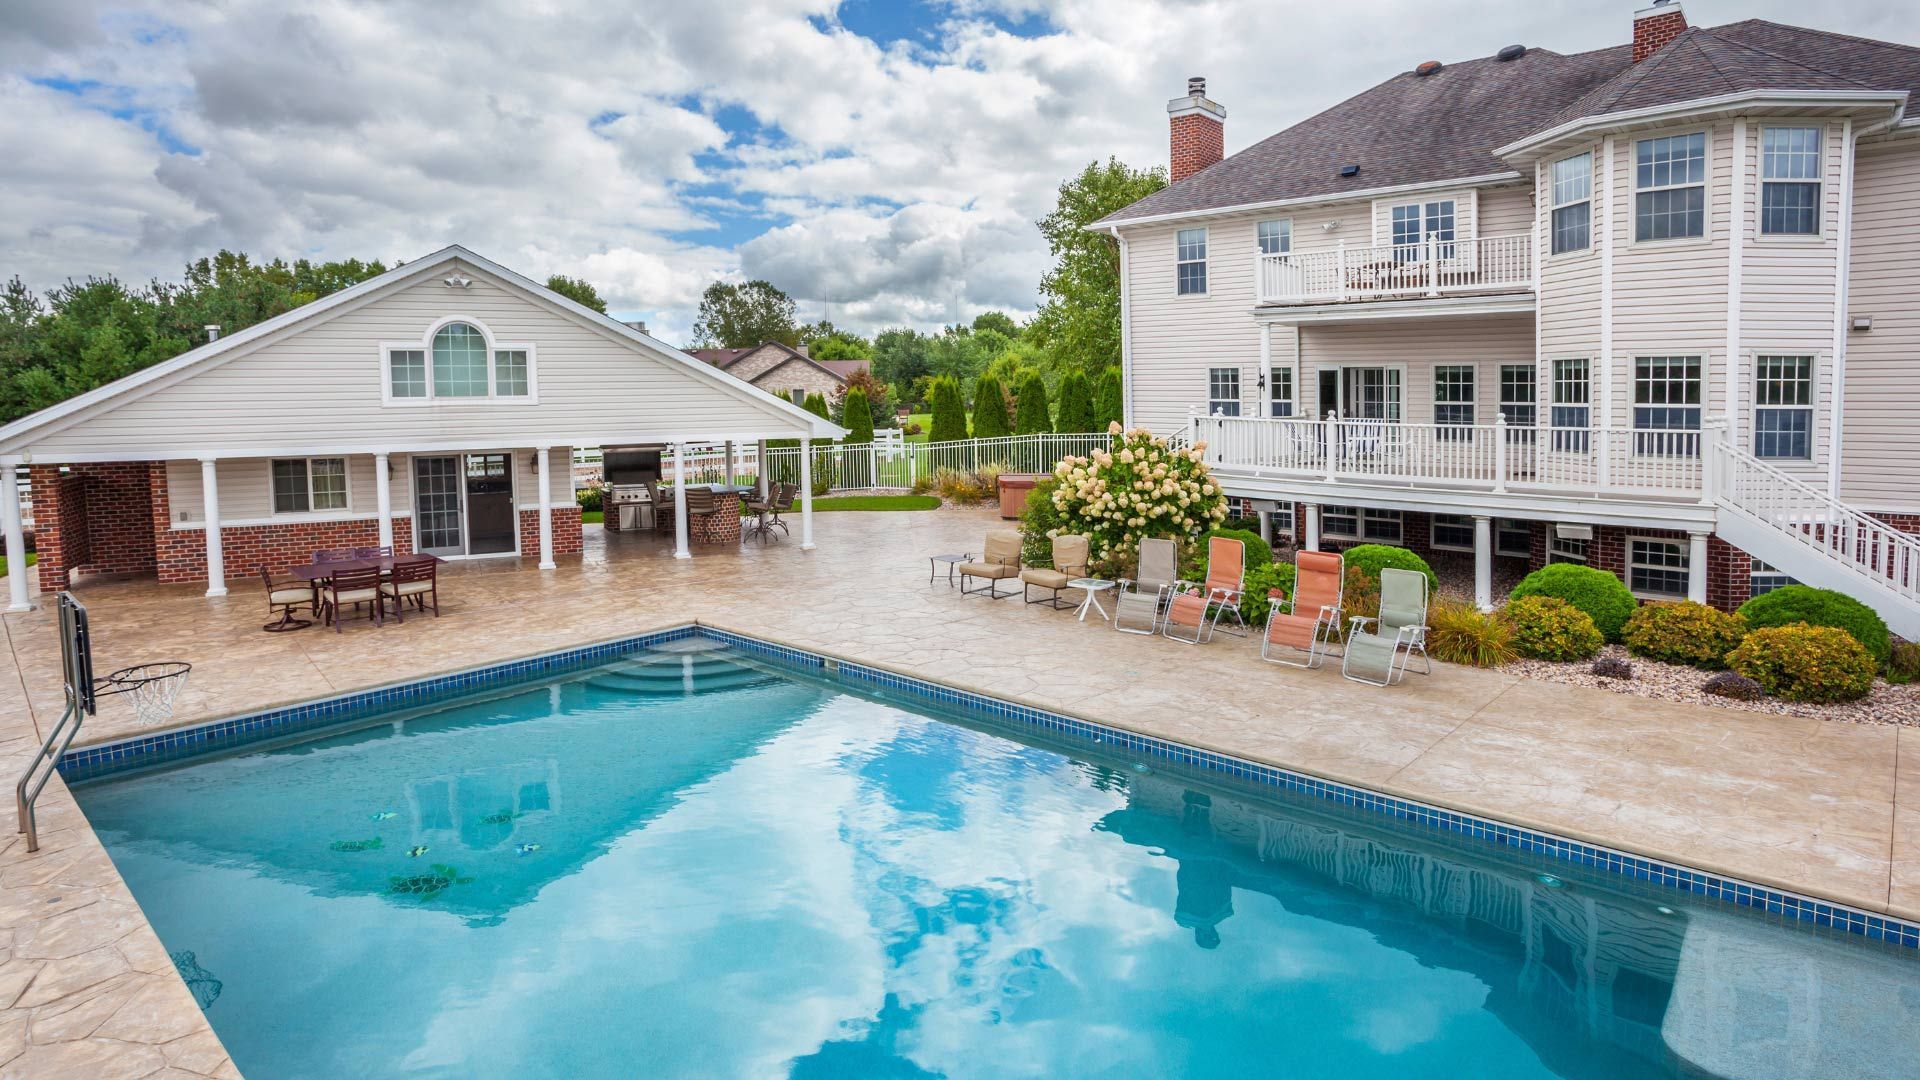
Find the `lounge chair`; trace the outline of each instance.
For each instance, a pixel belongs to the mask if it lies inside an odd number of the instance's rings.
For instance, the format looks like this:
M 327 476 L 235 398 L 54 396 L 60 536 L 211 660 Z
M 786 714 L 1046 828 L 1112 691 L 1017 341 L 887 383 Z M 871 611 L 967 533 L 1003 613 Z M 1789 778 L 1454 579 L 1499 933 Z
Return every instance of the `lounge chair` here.
M 1337 553 L 1302 551 L 1296 555 L 1296 579 L 1293 597 L 1289 601 L 1277 589 L 1269 591 L 1274 600 L 1262 638 L 1261 654 L 1263 659 L 1295 667 L 1318 668 L 1328 651 L 1329 639 L 1339 632 L 1344 578 L 1344 559 Z M 1271 654 L 1275 646 L 1306 652 L 1306 661 L 1289 660 Z
M 1173 539 L 1155 538 L 1140 540 L 1136 573 L 1132 579 L 1120 579 L 1117 584 L 1115 613 L 1111 623 L 1120 632 L 1151 635 L 1159 632 L 1167 597 L 1177 578 L 1177 547 Z
M 1244 586 L 1245 544 L 1240 540 L 1218 536 L 1209 538 L 1207 577 L 1204 583 L 1177 582 L 1167 606 L 1162 628 L 1165 637 L 1193 645 L 1210 640 L 1220 618 L 1230 612 L 1244 633 L 1245 624 L 1238 610 Z
M 1056 609 L 1076 606 L 1072 601 L 1062 603 L 1060 597 L 1070 581 L 1088 576 L 1089 538 L 1083 535 L 1069 534 L 1054 537 L 1052 541 L 1052 568 L 1033 567 L 1022 570 L 1020 576 L 1025 603 L 1049 603 Z M 1031 591 L 1034 587 L 1052 594 L 1037 600 L 1031 598 Z
M 1021 570 L 1020 553 L 1022 543 L 1020 533 L 1012 530 L 992 530 L 987 535 L 982 557 L 979 561 L 962 563 L 958 567 L 963 595 L 984 594 L 996 599 L 1014 595 L 1013 591 L 1001 592 L 996 588 L 998 580 L 1018 579 Z M 968 588 L 968 579 L 979 579 L 988 581 L 987 587 Z
M 1429 583 L 1425 573 L 1387 567 L 1381 571 L 1380 612 L 1377 618 L 1358 616 L 1351 618 L 1351 628 L 1343 653 L 1342 675 L 1348 679 L 1387 687 L 1404 678 L 1414 650 L 1423 658 L 1423 674 L 1430 674 L 1431 665 L 1424 646 Z M 1373 631 L 1364 629 L 1373 623 Z

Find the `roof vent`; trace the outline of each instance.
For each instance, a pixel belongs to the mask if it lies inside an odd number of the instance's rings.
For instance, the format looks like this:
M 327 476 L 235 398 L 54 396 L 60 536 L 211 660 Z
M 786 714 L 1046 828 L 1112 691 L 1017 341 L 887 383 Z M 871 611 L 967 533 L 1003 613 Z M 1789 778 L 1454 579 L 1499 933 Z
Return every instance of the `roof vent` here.
M 1357 164 L 1348 164 L 1342 166 L 1339 171 L 1339 177 L 1348 178 L 1358 175 L 1361 167 Z
M 1199 97 L 1204 98 L 1206 94 L 1206 81 L 1204 77 L 1190 77 L 1187 81 L 1188 95 L 1192 97 Z
M 1438 60 L 1430 60 L 1420 64 L 1415 68 L 1414 73 L 1416 76 L 1423 77 L 1429 76 L 1441 70 L 1443 65 Z
M 1525 54 L 1526 46 L 1518 44 L 1513 44 L 1500 49 L 1496 55 L 1496 60 L 1500 62 L 1509 62 L 1518 58 Z

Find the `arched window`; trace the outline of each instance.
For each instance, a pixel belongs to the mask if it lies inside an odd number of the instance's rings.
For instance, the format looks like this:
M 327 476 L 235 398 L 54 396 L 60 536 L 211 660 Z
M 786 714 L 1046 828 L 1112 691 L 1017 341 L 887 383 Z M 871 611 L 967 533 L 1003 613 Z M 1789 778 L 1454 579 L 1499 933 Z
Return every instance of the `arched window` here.
M 433 392 L 435 397 L 484 397 L 489 395 L 489 375 L 488 350 L 485 338 L 477 328 L 462 322 L 454 322 L 442 327 L 434 336 L 432 343 Z
M 456 317 L 430 328 L 423 339 L 406 343 L 382 343 L 387 371 L 385 400 L 389 404 L 427 404 L 433 399 L 486 399 L 486 403 L 534 405 L 534 345 L 493 343 L 480 324 Z

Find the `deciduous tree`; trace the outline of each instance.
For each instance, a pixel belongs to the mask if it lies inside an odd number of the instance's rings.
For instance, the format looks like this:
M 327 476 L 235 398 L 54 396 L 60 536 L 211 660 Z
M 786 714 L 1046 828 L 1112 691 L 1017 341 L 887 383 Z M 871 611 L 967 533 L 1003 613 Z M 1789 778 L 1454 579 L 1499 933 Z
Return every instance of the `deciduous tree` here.
M 757 279 L 743 283 L 715 282 L 704 291 L 694 329 L 695 344 L 704 347 L 749 348 L 771 340 L 792 346 L 800 344 L 800 332 L 794 321 L 797 306 L 790 297 L 768 281 Z
M 1056 210 L 1038 222 L 1055 262 L 1042 278 L 1040 287 L 1045 300 L 1034 322 L 1037 334 L 1051 346 L 1063 364 L 1091 374 L 1120 359 L 1120 290 L 1118 242 L 1109 234 L 1087 230 L 1085 226 L 1167 186 L 1166 176 L 1161 169 L 1134 170 L 1115 158 L 1103 164 L 1096 161 L 1060 186 Z

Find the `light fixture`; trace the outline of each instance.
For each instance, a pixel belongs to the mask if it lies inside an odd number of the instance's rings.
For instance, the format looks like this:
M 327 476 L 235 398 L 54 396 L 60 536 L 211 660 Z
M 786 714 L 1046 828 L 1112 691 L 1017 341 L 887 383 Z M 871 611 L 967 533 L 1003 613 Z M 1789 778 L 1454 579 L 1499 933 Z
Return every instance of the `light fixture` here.
M 1873 326 L 1873 319 L 1871 315 L 1856 315 L 1851 317 L 1851 329 L 1856 332 L 1870 332 Z
M 1323 231 L 1328 232 L 1333 232 L 1340 229 L 1341 223 L 1337 218 L 1326 222 L 1322 224 Z
M 445 285 L 451 288 L 467 289 L 473 283 L 471 279 L 457 271 L 445 279 Z

